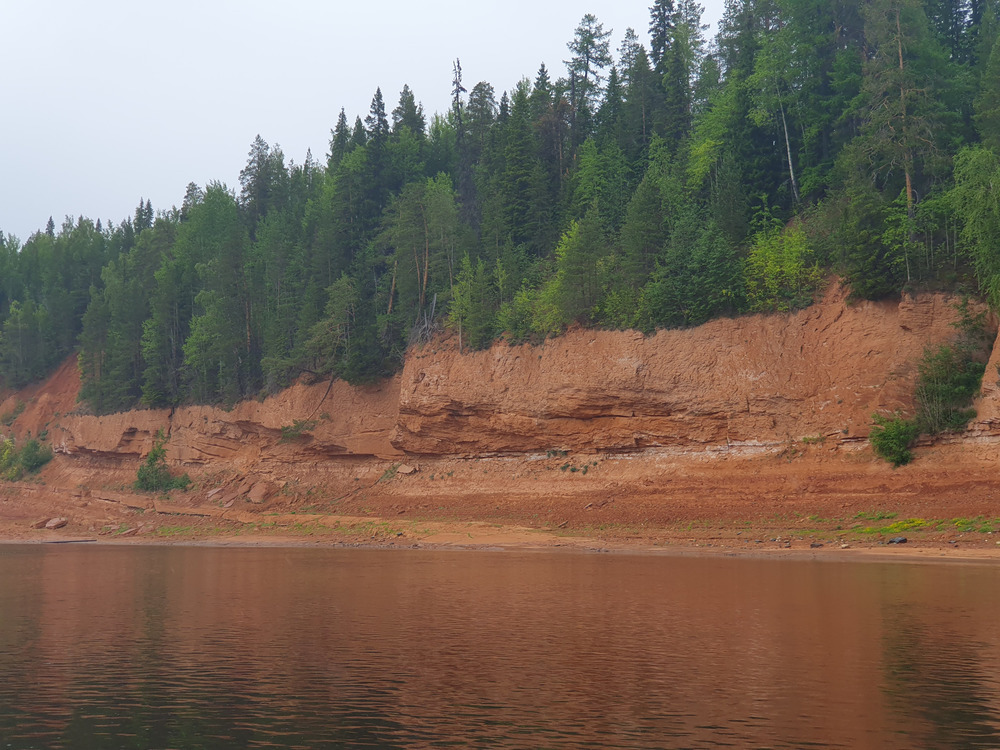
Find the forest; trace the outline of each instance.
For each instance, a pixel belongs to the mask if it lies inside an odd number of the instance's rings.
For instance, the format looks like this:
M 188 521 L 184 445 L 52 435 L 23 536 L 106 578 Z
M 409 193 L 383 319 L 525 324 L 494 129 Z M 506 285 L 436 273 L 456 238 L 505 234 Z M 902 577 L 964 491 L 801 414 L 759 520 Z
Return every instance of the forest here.
M 41 378 L 73 351 L 78 353 L 84 408 L 97 413 L 195 402 L 227 404 L 277 391 L 302 375 L 366 383 L 396 372 L 408 347 L 449 326 L 463 348 L 542 340 L 575 325 L 642 330 L 696 325 L 715 317 L 801 308 L 831 273 L 844 278 L 856 298 L 877 299 L 925 288 L 981 293 L 1000 309 L 1000 0 L 730 0 L 715 39 L 709 39 L 695 0 L 655 0 L 650 10 L 647 44 L 631 29 L 615 51 L 600 20 L 587 13 L 569 36 L 564 71 L 542 67 L 508 91 L 463 80 L 460 60 L 454 60 L 449 111 L 427 116 L 407 85 L 394 106 L 376 89 L 369 111 L 352 119 L 341 109 L 322 162 L 309 154 L 298 164 L 258 135 L 237 186 L 189 184 L 179 207 L 157 210 L 146 200 L 119 224 L 69 217 L 21 241 L 0 231 L 0 383 L 14 388 Z

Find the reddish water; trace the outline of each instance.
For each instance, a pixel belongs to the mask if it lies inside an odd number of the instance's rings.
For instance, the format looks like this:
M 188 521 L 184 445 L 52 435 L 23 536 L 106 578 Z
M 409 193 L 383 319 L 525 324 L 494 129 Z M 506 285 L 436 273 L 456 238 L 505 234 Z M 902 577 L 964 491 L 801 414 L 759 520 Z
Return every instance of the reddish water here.
M 672 748 L 998 748 L 1000 742 L 1000 566 L 928 565 L 560 554 L 286 549 L 0 546 L 0 748 L 329 748 L 333 747 Z

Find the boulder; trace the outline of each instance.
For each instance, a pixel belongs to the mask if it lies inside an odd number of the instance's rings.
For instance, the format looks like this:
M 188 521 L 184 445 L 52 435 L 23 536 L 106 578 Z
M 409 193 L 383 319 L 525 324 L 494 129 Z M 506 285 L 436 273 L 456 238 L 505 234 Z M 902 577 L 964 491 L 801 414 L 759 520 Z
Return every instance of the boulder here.
M 272 486 L 267 482 L 258 482 L 250 488 L 246 495 L 247 500 L 252 503 L 259 504 L 264 502 L 273 491 Z

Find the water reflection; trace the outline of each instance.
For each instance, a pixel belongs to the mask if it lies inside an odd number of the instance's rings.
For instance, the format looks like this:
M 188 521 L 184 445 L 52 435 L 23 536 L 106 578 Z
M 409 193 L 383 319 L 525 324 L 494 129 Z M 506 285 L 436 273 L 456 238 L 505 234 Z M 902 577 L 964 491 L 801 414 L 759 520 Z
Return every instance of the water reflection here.
M 997 677 L 998 655 L 995 627 L 981 618 L 979 600 L 990 597 L 986 591 L 976 591 L 978 576 L 968 577 L 969 569 L 961 569 L 944 579 L 939 571 L 929 571 L 920 581 L 910 580 L 893 584 L 885 603 L 884 670 L 891 709 L 911 721 L 910 733 L 921 746 L 940 748 L 1000 748 L 1000 725 L 997 720 L 997 697 L 1000 687 Z M 951 589 L 956 585 L 965 592 L 957 597 Z
M 998 605 L 982 593 L 995 589 L 1000 571 L 995 567 L 856 564 L 623 556 L 252 549 L 0 547 L 0 675 L 0 748 L 441 747 L 911 747 L 1000 747 L 1000 685 L 996 683 Z

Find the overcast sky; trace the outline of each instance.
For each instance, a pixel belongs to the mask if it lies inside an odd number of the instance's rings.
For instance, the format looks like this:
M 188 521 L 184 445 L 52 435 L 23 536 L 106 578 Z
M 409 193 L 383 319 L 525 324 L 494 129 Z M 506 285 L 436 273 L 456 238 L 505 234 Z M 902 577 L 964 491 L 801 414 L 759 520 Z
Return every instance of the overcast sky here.
M 342 2 L 337 0 L 181 0 L 142 2 L 119 0 L 2 0 L 0 16 L 0 230 L 25 240 L 52 216 L 58 228 L 66 214 L 116 222 L 132 214 L 141 197 L 150 199 L 156 211 L 181 204 L 186 184 L 219 180 L 235 187 L 252 141 L 258 133 L 271 145 L 280 144 L 287 158 L 302 163 L 308 147 L 321 160 L 341 106 L 351 121 L 366 114 L 376 87 L 380 86 L 390 112 L 403 85 L 408 83 L 428 115 L 448 109 L 453 59 L 461 58 L 466 89 L 485 79 L 501 94 L 524 76 L 532 79 L 543 61 L 554 78 L 564 75 L 567 44 L 584 13 L 591 12 L 612 32 L 612 46 L 616 51 L 627 27 L 633 27 L 648 49 L 649 0 L 436 0 L 421 4 L 396 0 Z M 709 0 L 704 21 L 715 24 L 721 14 L 723 0 Z

